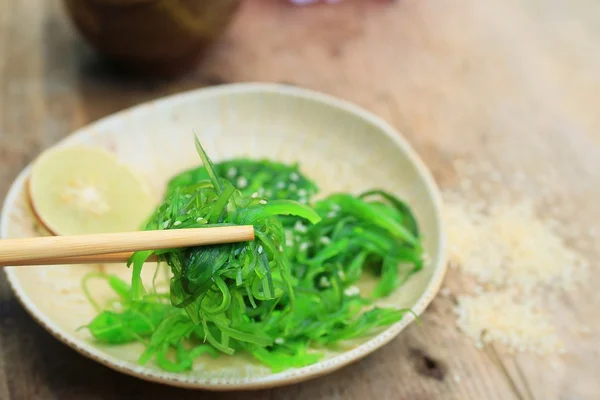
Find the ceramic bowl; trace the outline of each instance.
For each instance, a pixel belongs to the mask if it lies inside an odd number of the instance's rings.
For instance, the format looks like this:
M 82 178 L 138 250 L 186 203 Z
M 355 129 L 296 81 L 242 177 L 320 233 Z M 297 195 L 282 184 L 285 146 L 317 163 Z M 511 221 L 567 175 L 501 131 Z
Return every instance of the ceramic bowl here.
M 68 15 L 79 32 L 94 49 L 119 66 L 136 73 L 155 75 L 175 76 L 187 71 L 195 65 L 199 57 L 216 41 L 222 36 L 237 13 L 241 0 L 198 1 L 194 0 L 63 0 Z
M 271 84 L 234 84 L 188 92 L 140 105 L 105 118 L 78 130 L 56 146 L 91 145 L 103 147 L 114 153 L 148 181 L 158 201 L 169 178 L 182 170 L 200 164 L 193 143 L 193 133 L 197 134 L 214 161 L 240 156 L 267 157 L 286 162 L 300 162 L 302 171 L 314 178 L 325 194 L 337 191 L 359 192 L 371 188 L 383 188 L 399 195 L 412 205 L 424 236 L 424 247 L 428 255 L 426 266 L 403 286 L 379 304 L 412 308 L 417 315 L 422 313 L 438 291 L 445 272 L 443 232 L 440 217 L 441 198 L 435 183 L 424 164 L 399 133 L 378 117 L 352 104 L 312 91 Z M 102 268 L 128 279 L 130 271 L 123 265 L 89 266 L 5 267 L 11 287 L 25 308 L 50 333 L 80 353 L 118 371 L 144 379 L 182 387 L 217 390 L 254 389 L 278 386 L 298 382 L 326 374 L 358 360 L 389 342 L 414 320 L 412 314 L 385 330 L 357 341 L 344 351 L 329 351 L 323 360 L 311 366 L 276 373 L 242 355 L 199 359 L 189 373 L 167 373 L 152 364 L 141 366 L 136 361 L 142 350 L 141 345 L 106 346 L 94 342 L 88 332 L 76 329 L 89 322 L 96 315 L 81 291 L 81 278 L 87 271 Z M 41 234 L 27 199 L 26 184 L 30 170 L 28 166 L 13 183 L 1 213 L 0 234 L 5 238 L 29 237 Z M 92 290 L 101 298 L 109 295 L 108 289 L 100 285 Z

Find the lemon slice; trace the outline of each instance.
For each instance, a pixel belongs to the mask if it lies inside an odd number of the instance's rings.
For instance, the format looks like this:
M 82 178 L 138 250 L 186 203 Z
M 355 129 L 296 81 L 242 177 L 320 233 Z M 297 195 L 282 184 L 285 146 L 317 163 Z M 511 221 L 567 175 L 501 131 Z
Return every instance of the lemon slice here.
M 29 192 L 33 210 L 46 228 L 55 235 L 71 235 L 116 232 L 139 230 L 143 222 L 153 211 L 155 204 L 154 198 L 144 183 L 129 167 L 122 163 L 111 153 L 103 149 L 92 147 L 65 147 L 43 153 L 33 164 L 29 180 Z

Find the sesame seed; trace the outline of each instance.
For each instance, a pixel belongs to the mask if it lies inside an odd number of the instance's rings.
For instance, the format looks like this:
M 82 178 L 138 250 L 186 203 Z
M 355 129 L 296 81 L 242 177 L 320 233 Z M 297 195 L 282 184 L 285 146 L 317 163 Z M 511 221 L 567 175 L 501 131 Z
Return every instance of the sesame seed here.
M 196 222 L 200 222 L 205 218 L 201 217 L 198 217 L 196 220 Z
M 333 218 L 337 216 L 337 213 L 334 211 L 332 211 L 328 213 L 327 216 L 329 218 Z
M 284 343 L 286 341 L 282 338 L 276 338 L 275 340 L 274 338 L 274 343 L 280 345 Z
M 292 172 L 290 175 L 290 180 L 294 181 L 298 181 L 300 177 L 299 176 L 296 172 Z
M 113 307 L 114 311 L 119 313 L 123 311 L 123 304 L 120 302 L 118 301 L 113 303 Z
M 259 203 L 265 205 L 263 204 L 267 204 L 267 201 L 263 199 L 262 198 L 259 202 Z
M 173 226 L 177 226 L 181 225 L 182 222 L 178 220 L 179 221 L 175 221 L 173 225 Z
M 306 251 L 310 245 L 308 242 L 304 242 L 300 244 L 299 249 L 301 251 Z
M 261 245 L 260 244 L 257 250 L 259 254 L 262 254 L 263 252 L 263 246 Z
M 237 184 L 238 188 L 243 188 L 247 187 L 248 183 L 247 179 L 245 177 L 241 176 L 237 179 Z
M 258 197 L 258 193 L 257 192 L 253 192 L 255 193 L 252 193 L 251 197 L 253 198 L 257 198 Z
M 307 193 L 305 189 L 301 189 L 297 191 L 297 194 L 302 197 L 306 197 Z
M 322 287 L 330 287 L 331 285 L 331 284 L 326 276 L 322 276 L 319 281 L 319 285 Z
M 328 237 L 324 236 L 320 238 L 320 243 L 326 245 L 330 244 L 331 243 L 331 239 Z
M 285 186 L 285 182 L 278 182 L 276 186 L 279 189 L 283 189 Z
M 294 226 L 294 230 L 298 231 L 299 232 L 303 233 L 307 232 L 307 228 L 306 226 L 301 223 L 303 222 L 297 221 Z
M 293 241 L 294 237 L 293 233 L 289 231 L 285 230 L 287 231 L 285 231 L 286 241 L 290 242 Z
M 227 174 L 228 177 L 231 178 L 235 177 L 237 173 L 237 169 L 234 167 L 232 167 L 228 169 Z
M 167 228 L 170 223 L 171 220 L 170 219 L 165 221 L 164 220 L 163 227 L 166 228 Z
M 353 285 L 354 286 L 350 286 L 344 290 L 344 293 L 345 295 L 350 297 L 351 296 L 359 295 L 360 294 L 360 290 L 357 286 Z

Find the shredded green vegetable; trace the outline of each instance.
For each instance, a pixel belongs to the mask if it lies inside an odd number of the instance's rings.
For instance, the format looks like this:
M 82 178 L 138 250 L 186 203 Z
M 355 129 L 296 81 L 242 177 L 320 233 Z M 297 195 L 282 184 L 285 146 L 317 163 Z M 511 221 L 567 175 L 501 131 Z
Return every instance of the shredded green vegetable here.
M 138 361 L 143 365 L 153 359 L 159 367 L 172 372 L 189 371 L 197 357 L 247 352 L 276 372 L 317 362 L 322 356 L 316 348 L 371 334 L 377 329 L 399 322 L 408 310 L 374 307 L 372 300 L 389 295 L 422 267 L 423 252 L 417 223 L 408 205 L 389 193 L 376 190 L 357 196 L 341 193 L 332 195 L 309 206 L 318 190 L 316 184 L 302 174 L 297 165 L 287 165 L 267 160 L 234 159 L 213 165 L 197 139 L 196 144 L 203 166 L 176 175 L 168 184 L 164 201 L 153 214 L 145 230 L 195 228 L 229 225 L 254 225 L 256 240 L 251 242 L 192 248 L 137 252 L 131 257 L 132 275 L 131 285 L 114 276 L 95 273 L 84 279 L 84 291 L 99 313 L 87 327 L 96 340 L 116 345 L 137 340 L 147 348 Z M 146 290 L 140 278 L 145 260 L 154 253 L 170 267 L 171 274 L 169 291 Z M 118 297 L 102 308 L 89 294 L 88 280 L 105 279 Z M 378 283 L 371 295 L 361 294 L 355 285 L 366 272 L 378 277 Z

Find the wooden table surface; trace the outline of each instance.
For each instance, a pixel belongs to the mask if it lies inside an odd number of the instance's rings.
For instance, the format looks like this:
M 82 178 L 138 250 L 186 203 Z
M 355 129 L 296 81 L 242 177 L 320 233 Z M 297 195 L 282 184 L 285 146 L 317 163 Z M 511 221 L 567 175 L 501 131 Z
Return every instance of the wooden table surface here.
M 401 130 L 430 167 L 441 187 L 448 190 L 458 184 L 452 160 L 490 161 L 501 171 L 520 165 L 528 176 L 551 169 L 560 185 L 556 194 L 573 213 L 571 222 L 592 227 L 600 214 L 600 3 L 592 0 L 479 1 L 401 0 L 396 2 L 352 1 L 329 7 L 290 8 L 281 1 L 246 0 L 238 19 L 216 49 L 192 74 L 175 81 L 150 81 L 113 75 L 93 54 L 73 31 L 58 0 L 0 0 L 0 203 L 16 174 L 38 153 L 82 125 L 132 105 L 188 89 L 229 82 L 250 81 L 285 82 L 323 91 L 355 102 L 381 115 Z M 422 327 L 411 326 L 389 345 L 355 365 L 314 381 L 268 391 L 222 394 L 186 391 L 148 383 L 112 371 L 80 356 L 41 329 L 17 302 L 3 276 L 0 280 L 0 399 L 80 399 L 153 398 L 294 399 L 510 399 L 575 400 L 600 398 L 600 327 L 596 313 L 600 303 L 599 276 L 593 267 L 588 286 L 574 295 L 564 296 L 565 307 L 555 312 L 555 320 L 589 324 L 592 333 L 567 344 L 568 352 L 551 367 L 547 360 L 525 354 L 511 356 L 494 344 L 479 350 L 456 328 L 451 299 L 439 295 L 424 315 Z M 594 247 L 587 254 L 593 261 L 599 254 Z M 446 279 L 452 285 L 454 271 Z

